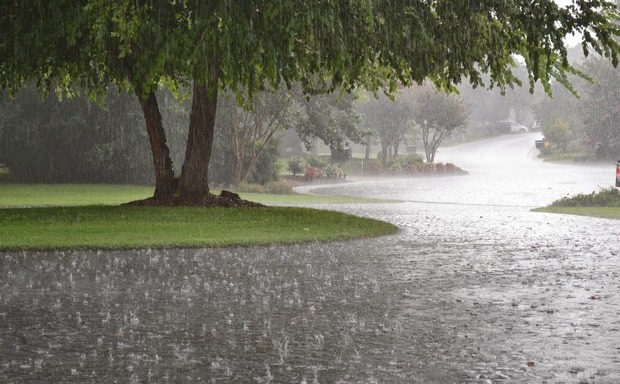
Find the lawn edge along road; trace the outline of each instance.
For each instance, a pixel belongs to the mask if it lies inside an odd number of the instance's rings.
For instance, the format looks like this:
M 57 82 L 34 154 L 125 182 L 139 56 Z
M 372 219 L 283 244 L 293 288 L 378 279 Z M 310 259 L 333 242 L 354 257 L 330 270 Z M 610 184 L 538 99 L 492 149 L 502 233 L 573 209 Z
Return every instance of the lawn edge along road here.
M 0 251 L 33 250 L 170 248 L 245 246 L 334 241 L 382 236 L 395 233 L 399 230 L 394 224 L 335 211 L 296 207 L 233 208 L 175 207 L 143 207 L 91 205 L 87 206 L 68 206 L 0 209 Z

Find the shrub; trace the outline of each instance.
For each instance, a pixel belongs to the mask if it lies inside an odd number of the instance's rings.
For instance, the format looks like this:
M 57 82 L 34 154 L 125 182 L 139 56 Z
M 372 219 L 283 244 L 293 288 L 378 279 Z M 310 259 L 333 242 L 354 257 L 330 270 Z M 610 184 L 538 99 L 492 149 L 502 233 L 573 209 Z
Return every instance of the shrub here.
M 12 181 L 11 173 L 9 169 L 0 164 L 0 183 L 7 182 L 7 183 Z
M 412 154 L 408 154 L 404 161 L 407 165 L 416 164 L 420 164 L 424 163 L 424 159 L 423 156 L 417 153 L 410 153 Z
M 423 173 L 426 174 L 430 174 L 434 173 L 434 168 L 435 168 L 433 163 L 425 163 L 423 167 Z
M 419 168 L 421 168 L 418 165 L 414 164 L 408 164 L 405 169 L 405 173 L 412 175 L 416 174 L 420 172 Z
M 387 162 L 386 169 L 391 173 L 406 173 L 411 174 L 415 173 L 424 166 L 424 162 L 422 156 L 416 153 L 413 153 L 406 156 L 399 156 Z
M 300 156 L 296 156 L 291 158 L 288 160 L 288 169 L 292 175 L 295 175 L 300 174 L 304 172 L 304 170 L 308 165 L 307 161 L 302 157 Z
M 594 192 L 590 194 L 581 194 L 571 197 L 565 197 L 559 200 L 554 201 L 550 206 L 576 207 L 580 206 L 597 207 L 620 207 L 620 191 L 613 187 L 601 189 L 598 193 Z
M 452 163 L 444 163 L 446 164 L 442 164 L 443 172 L 447 174 L 466 174 L 469 173 L 465 171 L 459 167 Z
M 325 177 L 330 178 L 335 178 L 344 177 L 344 172 L 340 167 L 339 165 L 335 164 L 331 164 L 326 167 L 325 172 Z
M 403 164 L 397 161 L 395 161 L 390 163 L 388 167 L 390 173 L 400 173 L 402 172 Z
M 552 126 L 545 130 L 545 138 L 549 140 L 552 143 L 556 145 L 558 149 L 563 151 L 567 149 L 567 146 L 572 137 L 572 132 L 571 128 L 567 122 L 560 118 L 557 118 Z
M 307 167 L 304 173 L 304 178 L 309 181 L 313 180 L 322 176 L 323 174 L 320 168 L 316 167 L 308 166 L 310 167 Z
M 317 155 L 312 154 L 304 156 L 308 166 L 316 168 L 323 169 L 326 167 L 327 163 L 326 161 Z

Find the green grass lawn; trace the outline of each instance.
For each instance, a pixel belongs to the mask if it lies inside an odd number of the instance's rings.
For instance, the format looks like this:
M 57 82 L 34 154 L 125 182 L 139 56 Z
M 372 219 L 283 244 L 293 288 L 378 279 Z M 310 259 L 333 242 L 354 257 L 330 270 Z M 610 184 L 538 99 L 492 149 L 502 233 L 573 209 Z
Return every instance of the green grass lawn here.
M 620 207 L 573 207 L 553 206 L 551 207 L 547 207 L 534 209 L 533 211 L 538 212 L 543 212 L 575 215 L 595 217 L 605 218 L 612 219 L 620 219 Z
M 533 211 L 576 215 L 596 217 L 612 219 L 620 219 L 620 191 L 616 188 L 611 187 L 609 188 L 604 188 L 599 191 L 588 194 L 580 194 L 573 196 L 560 199 L 555 201 L 549 206 L 541 208 L 535 209 Z
M 94 205 L 117 205 L 128 202 L 143 199 L 153 195 L 154 187 L 127 185 L 83 184 L 0 184 L 0 208 L 13 207 L 69 206 Z
M 0 208 L 15 207 L 68 206 L 97 205 L 116 205 L 149 197 L 153 194 L 153 187 L 128 185 L 70 184 L 0 184 Z M 270 205 L 321 204 L 335 204 L 381 202 L 394 202 L 394 200 L 383 200 L 355 197 L 294 194 L 276 194 L 240 193 L 240 196 L 244 199 Z
M 293 207 L 236 208 L 165 207 L 148 207 L 118 206 L 122 203 L 145 198 L 152 195 L 152 188 L 131 186 L 89 185 L 22 185 L 0 184 L 0 234 L 0 250 L 71 249 L 121 249 L 281 244 L 318 241 L 332 241 L 385 235 L 394 233 L 398 230 L 396 226 L 376 220 L 331 211 Z M 361 202 L 359 199 L 330 197 L 326 196 L 241 194 L 245 199 L 267 203 L 291 204 L 300 203 Z

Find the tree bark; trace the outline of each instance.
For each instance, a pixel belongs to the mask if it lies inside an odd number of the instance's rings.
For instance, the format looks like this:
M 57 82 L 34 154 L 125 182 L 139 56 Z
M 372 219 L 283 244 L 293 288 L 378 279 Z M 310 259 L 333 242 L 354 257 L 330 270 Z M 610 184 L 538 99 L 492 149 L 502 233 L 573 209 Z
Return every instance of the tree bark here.
M 186 152 L 178 190 L 180 200 L 199 201 L 210 196 L 208 181 L 208 171 L 214 136 L 215 118 L 217 106 L 217 85 L 209 87 L 196 81 L 193 87 L 193 98 Z
M 381 155 L 381 159 L 380 159 L 383 166 L 385 166 L 387 161 L 388 151 L 388 145 L 386 141 L 382 140 L 381 143 L 382 150 Z
M 155 94 L 151 92 L 145 97 L 139 89 L 136 89 L 136 94 L 140 103 L 143 112 L 152 152 L 155 177 L 155 189 L 154 196 L 155 200 L 165 199 L 173 196 L 176 189 L 176 185 L 172 163 L 160 112 Z
M 231 128 L 235 152 L 235 162 L 233 168 L 233 187 L 238 187 L 241 181 L 242 170 L 244 161 L 245 151 L 245 139 L 239 131 L 245 132 L 247 128 L 246 126 L 247 120 L 247 112 L 243 123 L 240 122 L 238 117 L 239 113 L 237 105 L 233 105 L 231 115 Z M 243 124 L 240 130 L 239 124 Z

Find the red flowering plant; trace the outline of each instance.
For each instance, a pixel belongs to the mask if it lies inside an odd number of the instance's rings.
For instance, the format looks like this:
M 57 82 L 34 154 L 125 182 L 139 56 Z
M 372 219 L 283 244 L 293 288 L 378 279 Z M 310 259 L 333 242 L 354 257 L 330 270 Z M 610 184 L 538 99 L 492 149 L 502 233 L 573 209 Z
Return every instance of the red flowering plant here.
M 321 169 L 316 167 L 312 167 L 310 166 L 305 169 L 304 175 L 304 179 L 310 181 L 323 176 L 323 173 Z

